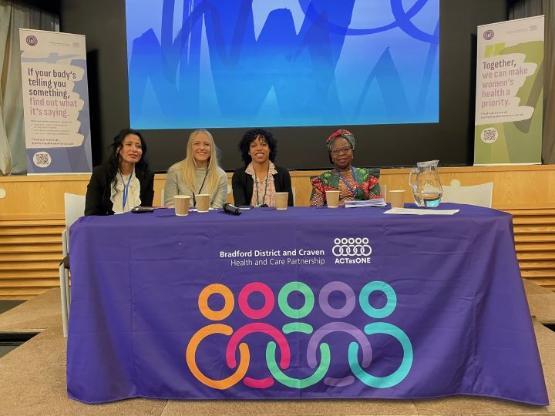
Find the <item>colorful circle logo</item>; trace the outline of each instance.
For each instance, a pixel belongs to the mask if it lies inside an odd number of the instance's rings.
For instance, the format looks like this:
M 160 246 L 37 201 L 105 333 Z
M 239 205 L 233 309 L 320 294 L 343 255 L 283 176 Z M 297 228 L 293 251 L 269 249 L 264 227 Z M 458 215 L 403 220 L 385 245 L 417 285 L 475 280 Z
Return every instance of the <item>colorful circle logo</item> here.
M 413 362 L 413 347 L 408 335 L 399 327 L 391 323 L 379 321 L 366 324 L 362 330 L 351 323 L 349 317 L 354 312 L 357 305 L 357 295 L 355 290 L 345 282 L 337 281 L 328 282 L 320 289 L 317 298 L 312 288 L 303 282 L 293 281 L 282 286 L 277 295 L 277 307 L 284 317 L 295 320 L 282 325 L 281 330 L 269 323 L 261 321 L 275 312 L 275 295 L 267 284 L 260 282 L 251 282 L 242 287 L 237 297 L 237 303 L 243 316 L 254 321 L 235 329 L 223 323 L 211 323 L 201 328 L 193 334 L 186 347 L 185 358 L 190 372 L 201 383 L 214 389 L 226 390 L 241 382 L 247 387 L 255 389 L 267 389 L 278 383 L 291 389 L 303 389 L 319 383 L 332 387 L 343 387 L 358 381 L 370 388 L 390 388 L 399 384 L 409 375 Z M 370 281 L 361 288 L 358 294 L 358 307 L 370 319 L 385 319 L 393 314 L 397 306 L 397 294 L 391 285 L 382 281 Z M 235 308 L 235 297 L 231 289 L 224 284 L 214 283 L 203 288 L 198 297 L 199 312 L 209 321 L 223 321 L 233 313 Z M 197 364 L 197 355 L 202 353 L 201 343 L 213 335 L 229 337 L 227 343 L 222 350 L 222 357 L 230 372 L 229 376 L 218 379 L 207 376 Z M 378 334 L 391 336 L 401 345 L 402 353 L 399 366 L 389 374 L 371 374 L 374 359 L 371 337 Z M 343 333 L 354 340 L 348 344 L 346 365 L 351 373 L 339 378 L 327 375 L 333 358 L 330 345 L 322 340 L 331 333 Z M 259 333 L 269 337 L 265 352 L 266 366 L 271 376 L 257 378 L 247 375 L 251 362 L 251 351 L 245 338 L 254 333 Z M 306 349 L 306 362 L 313 373 L 303 378 L 294 377 L 290 368 L 294 356 L 287 335 L 299 333 L 309 336 Z M 315 329 L 310 322 L 299 321 L 313 314 L 316 298 L 321 312 L 332 320 Z M 380 307 L 373 306 L 370 299 L 374 293 L 380 293 L 386 302 Z M 208 301 L 213 295 L 223 299 L 223 306 L 219 309 L 212 308 Z M 346 299 L 342 305 L 332 305 L 329 300 L 334 293 L 338 293 Z M 255 294 L 262 295 L 262 305 L 256 308 L 251 305 L 251 297 Z M 290 297 L 294 294 L 303 301 L 294 306 L 290 305 Z M 383 357 L 389 361 L 392 357 Z

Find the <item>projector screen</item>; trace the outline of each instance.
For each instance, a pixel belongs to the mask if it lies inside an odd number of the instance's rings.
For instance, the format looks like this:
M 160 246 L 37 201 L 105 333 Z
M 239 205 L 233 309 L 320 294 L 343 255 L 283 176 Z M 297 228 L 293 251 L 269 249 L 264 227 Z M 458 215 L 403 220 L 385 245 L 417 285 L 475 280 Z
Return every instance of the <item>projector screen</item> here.
M 69 0 L 61 3 L 63 32 L 86 34 L 94 164 L 108 158 L 110 142 L 121 128 L 129 126 L 140 129 L 148 145 L 147 157 L 153 171 L 162 172 L 184 157 L 187 138 L 193 128 L 210 128 L 220 152 L 221 166 L 228 171 L 243 166 L 237 144 L 248 127 L 262 127 L 270 129 L 278 141 L 277 164 L 291 169 L 327 169 L 330 165 L 325 145 L 325 138 L 337 128 L 347 128 L 356 135 L 355 165 L 363 167 L 413 166 L 418 161 L 439 159 L 442 166 L 469 165 L 473 161 L 475 82 L 475 34 L 477 25 L 506 20 L 507 0 L 247 0 L 152 0 L 142 3 L 136 0 L 96 0 L 92 2 Z M 282 80 L 284 67 L 286 74 L 296 72 L 289 78 L 299 93 Z
M 439 0 L 135 0 L 126 0 L 126 25 L 129 114 L 131 127 L 144 130 L 165 130 L 203 128 L 292 127 L 305 126 L 346 126 L 439 123 L 439 51 L 440 25 Z

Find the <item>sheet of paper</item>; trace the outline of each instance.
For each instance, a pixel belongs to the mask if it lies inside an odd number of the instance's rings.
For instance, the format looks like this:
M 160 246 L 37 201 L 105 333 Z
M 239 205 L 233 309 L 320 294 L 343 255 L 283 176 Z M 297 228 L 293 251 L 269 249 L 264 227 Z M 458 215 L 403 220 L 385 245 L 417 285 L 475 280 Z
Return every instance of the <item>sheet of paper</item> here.
M 376 199 L 362 200 L 356 200 L 348 201 L 345 203 L 345 207 L 347 208 L 364 207 L 381 207 L 386 206 L 386 204 L 383 198 L 374 198 Z
M 413 215 L 454 215 L 460 211 L 457 209 L 444 210 L 424 208 L 423 209 L 413 208 L 393 208 L 385 212 L 385 214 L 390 214 Z

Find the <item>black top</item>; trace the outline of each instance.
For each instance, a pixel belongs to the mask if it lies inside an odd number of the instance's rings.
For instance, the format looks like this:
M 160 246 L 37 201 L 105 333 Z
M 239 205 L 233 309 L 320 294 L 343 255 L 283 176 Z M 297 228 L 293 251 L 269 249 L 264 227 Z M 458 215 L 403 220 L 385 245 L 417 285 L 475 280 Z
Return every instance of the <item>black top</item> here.
M 113 205 L 110 199 L 111 193 L 111 183 L 108 182 L 108 166 L 101 165 L 94 168 L 90 181 L 87 187 L 85 211 L 85 215 L 109 215 L 114 214 Z M 135 174 L 140 183 L 140 192 L 141 206 L 151 206 L 153 201 L 154 192 L 153 187 L 153 181 L 154 177 L 153 173 L 149 171 L 143 172 L 135 170 Z
M 243 206 L 250 205 L 252 199 L 254 183 L 252 176 L 245 172 L 246 166 L 235 171 L 232 178 L 232 184 L 234 200 L 236 206 Z M 288 170 L 282 167 L 275 166 L 277 173 L 273 175 L 275 188 L 276 192 L 289 192 L 288 203 L 289 206 L 293 206 L 293 195 L 291 187 L 291 179 Z

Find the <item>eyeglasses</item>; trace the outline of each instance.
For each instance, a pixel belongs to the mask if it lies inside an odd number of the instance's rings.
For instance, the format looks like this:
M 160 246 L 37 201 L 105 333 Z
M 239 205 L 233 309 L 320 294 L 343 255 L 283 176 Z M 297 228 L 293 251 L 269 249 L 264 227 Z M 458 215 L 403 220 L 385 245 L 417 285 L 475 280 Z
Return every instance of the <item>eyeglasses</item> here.
M 345 147 L 337 149 L 332 150 L 331 153 L 334 155 L 347 154 L 351 152 L 352 150 L 353 149 L 349 146 L 350 147 Z

